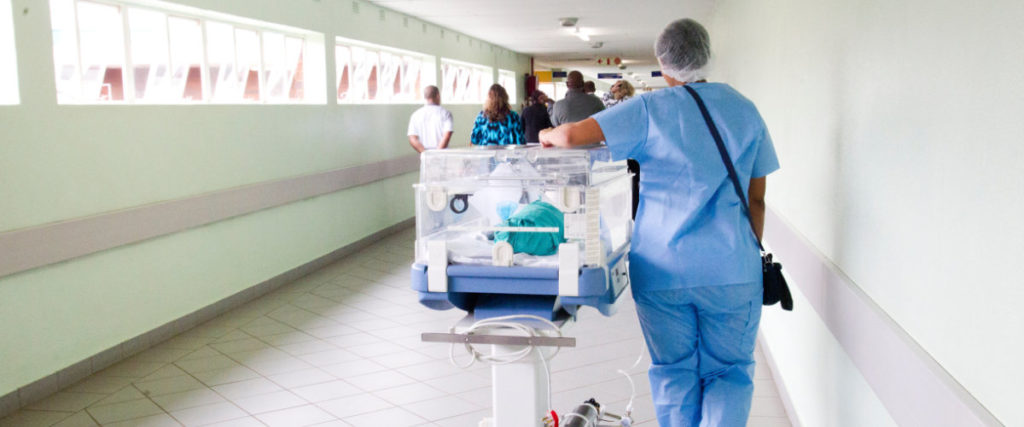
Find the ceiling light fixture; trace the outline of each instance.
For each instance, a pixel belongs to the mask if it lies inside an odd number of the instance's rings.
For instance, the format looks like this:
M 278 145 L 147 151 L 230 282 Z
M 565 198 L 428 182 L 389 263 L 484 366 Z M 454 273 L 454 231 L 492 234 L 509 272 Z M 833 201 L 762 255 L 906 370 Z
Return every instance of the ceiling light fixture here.
M 591 44 L 591 48 L 597 49 L 603 47 L 603 42 L 599 41 L 597 41 Z
M 590 41 L 590 37 L 586 34 L 580 31 L 579 27 L 576 27 L 575 30 L 574 34 L 583 41 L 585 42 L 589 42 Z

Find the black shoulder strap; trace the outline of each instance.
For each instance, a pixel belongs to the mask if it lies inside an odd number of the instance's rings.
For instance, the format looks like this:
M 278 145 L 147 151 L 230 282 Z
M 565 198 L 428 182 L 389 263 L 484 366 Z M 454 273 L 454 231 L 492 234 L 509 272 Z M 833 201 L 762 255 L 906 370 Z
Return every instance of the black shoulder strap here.
M 750 224 L 752 232 L 754 231 L 752 220 L 749 213 L 749 207 L 741 186 L 733 164 L 720 134 L 715 125 L 711 116 L 702 99 L 694 89 L 687 85 L 683 86 L 695 100 L 707 125 L 712 136 L 715 141 L 722 160 L 728 170 L 728 174 L 737 195 L 741 201 L 743 210 L 747 214 Z M 762 251 L 765 251 L 759 240 L 757 243 Z

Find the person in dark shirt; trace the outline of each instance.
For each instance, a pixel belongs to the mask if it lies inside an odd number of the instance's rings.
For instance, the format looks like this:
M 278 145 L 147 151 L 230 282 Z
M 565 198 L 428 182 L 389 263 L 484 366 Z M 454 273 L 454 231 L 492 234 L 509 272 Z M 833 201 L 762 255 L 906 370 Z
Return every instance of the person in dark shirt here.
M 537 90 L 531 94 L 532 104 L 525 108 L 522 113 L 522 123 L 525 133 L 526 142 L 539 142 L 538 134 L 540 130 L 553 127 L 549 117 L 548 108 L 549 99 L 544 92 Z

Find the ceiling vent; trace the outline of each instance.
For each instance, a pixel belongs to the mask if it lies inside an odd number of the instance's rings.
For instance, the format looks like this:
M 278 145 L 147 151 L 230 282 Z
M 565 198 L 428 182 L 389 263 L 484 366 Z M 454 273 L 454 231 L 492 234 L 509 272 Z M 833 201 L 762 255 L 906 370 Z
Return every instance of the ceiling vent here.
M 578 18 L 574 17 L 566 17 L 564 18 L 559 18 L 560 25 L 563 27 L 573 27 L 577 24 L 578 20 Z

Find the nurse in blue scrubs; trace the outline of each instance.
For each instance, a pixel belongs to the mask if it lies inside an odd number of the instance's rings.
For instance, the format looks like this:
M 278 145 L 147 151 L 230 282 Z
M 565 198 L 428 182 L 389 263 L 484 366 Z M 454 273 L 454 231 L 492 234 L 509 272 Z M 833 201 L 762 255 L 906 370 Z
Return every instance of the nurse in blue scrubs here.
M 630 254 L 630 275 L 639 318 L 652 360 L 649 377 L 660 426 L 744 426 L 749 413 L 753 389 L 755 340 L 761 312 L 762 286 L 758 243 L 764 223 L 766 176 L 779 168 L 773 144 L 760 114 L 753 103 L 727 84 L 706 82 L 704 70 L 710 56 L 709 35 L 698 22 L 684 18 L 668 25 L 657 39 L 654 49 L 669 87 L 640 95 L 582 121 L 543 131 L 539 138 L 546 146 L 571 147 L 605 141 L 616 159 L 636 159 L 640 165 L 640 199 Z M 685 89 L 693 88 L 706 104 L 722 136 L 750 205 L 750 217 L 744 212 L 710 132 L 693 97 Z

